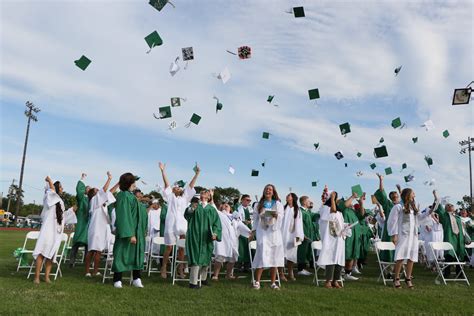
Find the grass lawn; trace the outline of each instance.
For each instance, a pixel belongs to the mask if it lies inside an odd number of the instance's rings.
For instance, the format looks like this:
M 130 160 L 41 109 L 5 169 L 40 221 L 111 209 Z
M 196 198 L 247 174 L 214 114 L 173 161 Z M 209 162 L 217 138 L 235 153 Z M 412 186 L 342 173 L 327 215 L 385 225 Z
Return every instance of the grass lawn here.
M 150 278 L 143 276 L 144 289 L 131 288 L 127 285 L 122 289 L 114 289 L 110 281 L 103 285 L 100 279 L 84 279 L 82 265 L 73 269 L 63 266 L 63 276 L 50 285 L 42 283 L 38 286 L 33 284 L 32 279 L 26 280 L 26 269 L 16 273 L 16 261 L 12 255 L 13 250 L 22 246 L 26 232 L 20 231 L 0 231 L 0 290 L 1 296 L 0 315 L 13 314 L 84 314 L 200 314 L 204 315 L 217 314 L 270 314 L 277 315 L 290 314 L 294 315 L 321 314 L 430 314 L 474 314 L 474 288 L 458 283 L 451 283 L 447 286 L 434 284 L 435 275 L 419 266 L 415 267 L 415 290 L 397 289 L 377 282 L 378 266 L 373 255 L 369 259 L 369 265 L 364 269 L 362 278 L 357 282 L 345 282 L 345 288 L 340 290 L 319 288 L 312 285 L 312 277 L 299 277 L 296 282 L 284 283 L 280 291 L 271 290 L 266 283 L 259 292 L 250 288 L 250 275 L 246 278 L 235 281 L 220 280 L 200 290 L 190 290 L 184 281 L 172 287 L 170 280 L 163 280 L 155 273 Z M 474 270 L 467 269 L 469 279 L 474 283 Z

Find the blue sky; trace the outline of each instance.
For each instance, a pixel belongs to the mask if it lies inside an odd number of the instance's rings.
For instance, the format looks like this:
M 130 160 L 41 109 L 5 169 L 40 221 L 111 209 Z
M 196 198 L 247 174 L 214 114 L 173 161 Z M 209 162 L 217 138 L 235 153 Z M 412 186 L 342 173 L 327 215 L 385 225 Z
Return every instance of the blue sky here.
M 41 201 L 45 175 L 62 180 L 67 191 L 71 192 L 82 171 L 89 174 L 88 184 L 102 186 L 107 169 L 117 178 L 127 170 L 141 175 L 148 185 L 140 184 L 146 192 L 161 182 L 157 161 L 167 162 L 170 178 L 189 180 L 195 160 L 202 166 L 199 184 L 205 186 L 234 186 L 247 193 L 260 195 L 265 183 L 274 183 L 282 196 L 291 188 L 298 194 L 308 194 L 317 202 L 324 184 L 348 196 L 351 186 L 360 183 L 365 191 L 374 192 L 377 186 L 376 173 L 390 166 L 395 173 L 386 177 L 387 190 L 403 182 L 403 176 L 414 171 L 415 181 L 410 183 L 422 204 L 431 202 L 431 188 L 423 182 L 434 178 L 440 194 L 456 200 L 469 192 L 467 157 L 459 154 L 458 141 L 473 135 L 473 106 L 452 107 L 452 89 L 463 87 L 473 80 L 473 5 L 471 1 L 428 2 L 388 1 L 359 1 L 351 3 L 338 1 L 175 1 L 176 9 L 168 5 L 159 13 L 145 1 L 113 1 L 1 1 L 0 75 L 1 117 L 1 191 L 6 192 L 12 178 L 18 179 L 26 121 L 23 114 L 25 101 L 29 100 L 41 108 L 38 122 L 32 125 L 24 180 L 26 201 Z M 167 130 L 170 120 L 157 121 L 151 116 L 175 96 L 187 98 L 181 108 L 173 108 L 173 118 L 179 126 L 173 131 Z M 194 47 L 195 60 L 171 78 L 168 70 L 171 62 L 188 46 Z M 143 38 L 156 29 L 165 43 L 146 54 L 148 48 Z M 243 45 L 252 46 L 252 58 L 243 61 L 226 52 Z M 375 160 L 372 153 L 380 137 L 384 137 L 390 157 Z M 77 68 L 72 62 L 84 54 L 93 60 L 86 72 Z M 297 19 L 284 11 L 299 5 L 305 6 L 306 17 Z M 228 68 L 233 76 L 225 85 L 212 75 Z M 203 117 L 199 125 L 188 129 L 183 126 L 195 112 Z M 346 137 L 340 136 L 338 125 L 350 121 L 352 132 Z M 308 99 L 307 90 L 319 87 L 321 97 L 316 103 Z M 389 124 L 396 117 L 401 117 L 407 128 L 395 131 Z M 430 118 L 436 128 L 427 132 L 420 125 Z M 224 105 L 223 110 L 215 114 L 215 95 Z M 434 165 L 428 168 L 424 160 L 425 154 L 433 157 Z M 339 162 L 333 157 L 336 151 L 343 151 L 345 158 Z M 268 95 L 275 95 L 276 107 L 265 102 Z M 252 168 L 260 170 L 260 177 L 249 177 Z M 395 78 L 393 69 L 403 64 L 401 74 Z M 270 140 L 260 138 L 263 131 L 271 132 Z M 234 176 L 227 172 L 229 164 L 237 170 Z M 441 136 L 445 128 L 452 134 L 446 139 Z M 402 162 L 408 163 L 408 169 L 400 173 Z M 320 151 L 314 151 L 314 142 L 320 142 Z M 317 189 L 310 186 L 314 180 L 320 180 Z M 374 161 L 378 168 L 373 171 L 368 167 Z M 411 138 L 417 136 L 420 142 L 412 144 Z M 266 168 L 260 166 L 265 159 Z

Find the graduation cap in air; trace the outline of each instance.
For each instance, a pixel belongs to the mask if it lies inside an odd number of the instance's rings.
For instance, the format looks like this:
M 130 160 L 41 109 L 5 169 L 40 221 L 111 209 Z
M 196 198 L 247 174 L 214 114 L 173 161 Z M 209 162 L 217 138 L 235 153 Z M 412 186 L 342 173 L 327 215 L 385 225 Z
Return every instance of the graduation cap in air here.
M 424 181 L 424 185 L 432 186 L 436 184 L 436 180 L 434 179 L 430 179 L 432 180 Z
M 173 107 L 177 107 L 181 106 L 181 100 L 186 101 L 186 98 L 174 97 L 172 97 L 171 100 L 171 106 Z
M 343 153 L 340 151 L 339 151 L 334 154 L 337 159 L 338 160 L 342 160 L 340 159 L 344 158 Z
M 469 102 L 471 98 L 472 88 L 468 87 L 472 84 L 472 81 L 471 84 L 469 84 L 467 88 L 455 89 L 454 92 L 453 96 L 452 105 L 460 105 L 469 104 Z
M 185 61 L 194 60 L 194 56 L 193 47 L 185 47 L 187 48 L 182 48 L 182 57 L 183 61 Z
M 391 126 L 395 129 L 401 127 L 405 126 L 404 125 L 402 126 L 402 123 L 400 117 L 396 117 L 398 118 L 393 119 L 391 123 Z
M 414 176 L 412 174 L 408 174 L 410 175 L 404 176 L 405 183 L 406 181 L 407 183 L 412 181 L 414 180 Z
M 261 164 L 262 167 L 265 168 L 266 162 L 266 160 L 264 160 Z
M 433 165 L 433 160 L 430 156 L 426 155 L 425 154 L 425 158 L 424 158 L 429 168 L 431 165 Z
M 79 68 L 84 71 L 89 65 L 91 62 L 92 61 L 85 56 L 83 54 L 79 59 L 74 61 L 75 65 Z
M 235 174 L 235 170 L 233 166 L 229 166 L 228 171 L 230 174 L 234 175 Z
M 421 127 L 425 127 L 425 130 L 428 131 L 432 129 L 434 129 L 435 126 L 433 122 L 431 121 L 433 120 L 428 120 L 422 124 Z
M 153 114 L 156 119 L 162 119 L 171 118 L 172 116 L 171 112 L 171 108 L 170 106 L 166 106 L 164 107 L 160 107 L 159 110 L 159 115 L 158 117 L 155 113 Z
M 362 156 L 362 153 L 361 152 L 357 152 L 357 157 L 361 158 L 360 157 Z
M 173 130 L 177 128 L 177 122 L 173 120 L 173 122 L 172 120 L 169 124 L 168 130 Z
M 252 169 L 251 174 L 252 177 L 258 177 L 259 173 L 259 171 L 254 169 Z
M 315 99 L 319 99 L 320 98 L 319 89 L 312 89 L 308 90 L 309 99 L 311 100 Z
M 394 72 L 395 74 L 395 76 L 397 76 L 401 70 L 402 68 L 402 66 L 398 66 L 400 67 L 395 68 Z
M 386 169 L 385 167 L 385 174 L 388 175 L 392 174 L 393 172 L 392 173 L 392 168 L 391 167 L 387 167 Z
M 347 121 L 346 123 L 339 125 L 340 131 L 341 131 L 341 135 L 342 135 L 346 136 L 345 135 L 351 132 L 350 125 Z
M 180 70 L 180 67 L 178 63 L 180 56 L 176 57 L 174 61 L 170 64 L 169 71 L 170 75 L 173 76 Z
M 387 149 L 385 145 L 382 146 L 374 148 L 374 155 L 376 158 L 380 158 L 387 157 L 388 155 Z
M 372 170 L 376 168 L 376 164 L 375 163 L 371 163 L 373 164 L 370 164 L 370 167 Z
M 270 133 L 268 132 L 263 132 L 262 134 L 262 138 L 265 139 L 269 139 Z
M 348 163 L 346 163 L 343 165 L 347 168 L 348 167 Z
M 292 10 L 295 18 L 305 17 L 304 7 L 300 6 L 302 7 L 293 7 Z
M 382 136 L 379 141 L 379 144 L 384 142 L 384 138 Z
M 447 138 L 448 136 L 449 138 L 449 134 L 450 135 L 448 130 L 444 130 L 446 131 L 443 131 L 443 137 Z
M 267 99 L 267 102 L 271 103 L 274 98 L 274 95 L 269 95 Z
M 357 171 L 356 174 L 357 177 L 359 177 L 363 175 L 363 172 L 361 171 Z
M 159 46 L 163 44 L 163 41 L 156 30 L 154 31 L 144 38 L 146 42 L 150 49 L 146 52 L 149 53 L 155 46 Z
M 172 3 L 167 0 L 150 0 L 149 3 L 152 7 L 153 6 L 156 10 L 161 11 L 168 2 L 173 8 L 175 7 Z
M 413 137 L 412 140 L 414 144 L 418 142 L 418 137 Z
M 406 169 L 407 167 L 407 163 L 403 163 L 402 166 L 402 170 Z
M 319 150 L 319 146 L 320 146 L 319 142 L 317 143 L 312 144 L 314 145 L 315 150 Z
M 190 122 L 185 125 L 185 127 L 189 128 L 191 124 L 192 123 L 196 125 L 198 125 L 201 119 L 201 116 L 200 116 L 195 113 L 193 113 L 192 118 L 191 116 Z
M 361 184 L 357 184 L 357 185 L 351 187 L 351 194 L 356 193 L 358 197 L 362 197 L 363 193 L 363 191 L 360 185 Z
M 216 113 L 220 110 L 222 110 L 223 106 L 223 104 L 219 102 L 219 100 L 216 96 L 212 97 L 217 101 L 216 106 Z
M 312 187 L 317 187 L 319 181 L 312 181 Z
M 216 77 L 224 83 L 228 82 L 231 77 L 231 75 L 229 70 L 226 66 Z
M 239 47 L 237 51 L 238 51 L 238 55 L 240 59 L 247 59 L 251 58 L 251 47 L 247 46 L 243 46 Z

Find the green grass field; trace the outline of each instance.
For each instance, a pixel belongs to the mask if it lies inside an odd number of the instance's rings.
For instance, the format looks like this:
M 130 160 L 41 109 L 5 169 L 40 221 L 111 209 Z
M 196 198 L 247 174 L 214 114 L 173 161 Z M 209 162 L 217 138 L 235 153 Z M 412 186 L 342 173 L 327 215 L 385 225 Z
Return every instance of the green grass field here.
M 113 289 L 111 282 L 102 285 L 101 279 L 84 279 L 82 265 L 73 269 L 63 266 L 63 277 L 58 279 L 52 284 L 34 285 L 31 278 L 26 280 L 27 270 L 16 272 L 16 261 L 12 254 L 13 250 L 22 246 L 26 232 L 18 231 L 0 231 L 0 290 L 1 296 L 0 315 L 16 314 L 102 314 L 200 314 L 204 315 L 217 314 L 270 314 L 277 315 L 290 314 L 294 315 L 321 314 L 430 314 L 455 314 L 474 315 L 474 288 L 462 284 L 434 285 L 435 275 L 419 266 L 415 267 L 415 290 L 395 289 L 377 282 L 378 267 L 375 261 L 375 255 L 370 257 L 369 264 L 363 271 L 362 280 L 345 283 L 345 288 L 340 290 L 319 288 L 312 285 L 312 277 L 299 277 L 296 282 L 284 283 L 280 291 L 271 290 L 266 284 L 259 292 L 250 288 L 250 274 L 247 278 L 234 281 L 220 280 L 200 290 L 189 290 L 185 282 L 172 286 L 170 280 L 161 280 L 157 273 L 149 277 L 143 276 L 144 290 L 126 286 L 122 289 Z M 474 270 L 467 269 L 469 280 L 474 281 Z

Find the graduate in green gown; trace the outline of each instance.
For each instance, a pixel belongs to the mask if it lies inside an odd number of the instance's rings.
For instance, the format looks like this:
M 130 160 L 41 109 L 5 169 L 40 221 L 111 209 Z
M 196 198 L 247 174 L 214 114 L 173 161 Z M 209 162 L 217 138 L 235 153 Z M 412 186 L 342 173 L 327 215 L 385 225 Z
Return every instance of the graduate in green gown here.
M 314 222 L 316 214 L 311 212 L 309 208 L 312 202 L 310 200 L 308 196 L 300 196 L 300 208 L 302 216 L 303 225 L 304 239 L 298 247 L 297 254 L 298 271 L 298 275 L 308 276 L 312 274 L 309 271 L 305 269 L 308 262 L 312 261 L 312 252 L 311 243 L 316 240 L 316 232 Z
M 83 172 L 81 178 L 78 182 L 76 186 L 76 201 L 77 209 L 76 213 L 77 221 L 74 234 L 70 256 L 70 266 L 75 266 L 76 258 L 79 247 L 85 247 L 85 253 L 87 253 L 87 247 L 89 212 L 89 200 L 87 195 L 91 187 L 85 185 L 83 181 L 87 175 Z
M 250 211 L 252 210 L 250 203 L 251 203 L 251 198 L 249 194 L 244 194 L 241 198 L 241 202 L 236 208 L 233 213 L 233 218 L 241 221 L 250 229 L 252 229 L 252 224 L 251 215 Z M 241 267 L 241 272 L 247 272 L 250 267 L 250 256 L 248 244 L 249 244 L 248 238 L 239 235 L 239 252 L 238 263 Z
M 369 226 L 368 219 L 373 217 L 373 212 L 365 208 L 365 215 L 361 215 L 360 209 L 358 215 L 360 219 L 359 224 L 361 228 L 361 244 L 360 255 L 357 263 L 359 269 L 363 268 L 367 264 L 366 262 L 370 245 L 370 239 L 374 236 L 372 231 Z
M 125 173 L 120 177 L 119 186 L 121 191 L 117 194 L 115 211 L 116 215 L 115 226 L 115 242 L 113 251 L 114 259 L 112 266 L 112 270 L 114 273 L 114 287 L 118 288 L 122 288 L 122 273 L 128 271 L 132 271 L 133 280 L 132 285 L 136 287 L 143 287 L 140 277 L 141 271 L 144 267 L 145 239 L 148 223 L 148 218 L 146 208 L 138 200 L 132 192 L 135 188 L 136 177 L 130 173 Z
M 188 259 L 188 264 L 190 268 L 190 280 L 189 287 L 195 289 L 199 289 L 199 277 L 202 285 L 208 285 L 207 274 L 207 270 L 210 264 L 214 248 L 214 240 L 220 241 L 222 230 L 220 219 L 213 201 L 213 190 L 202 190 L 200 193 L 200 202 L 194 211 L 190 212 L 188 229 L 186 235 L 186 252 Z
M 398 184 L 397 187 L 399 192 L 395 191 L 390 191 L 388 199 L 384 188 L 383 179 L 383 175 L 377 173 L 379 180 L 379 189 L 373 194 L 382 207 L 385 220 L 384 223 L 381 240 L 384 242 L 391 242 L 391 237 L 388 235 L 387 222 L 390 212 L 394 205 L 400 203 L 400 197 L 399 193 L 401 189 Z M 394 262 L 394 251 L 385 250 L 380 252 L 380 260 L 387 262 Z

